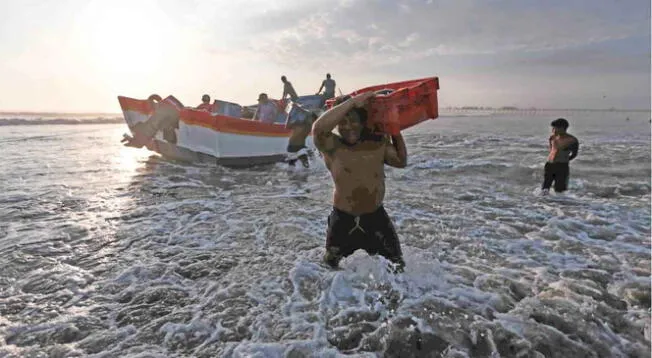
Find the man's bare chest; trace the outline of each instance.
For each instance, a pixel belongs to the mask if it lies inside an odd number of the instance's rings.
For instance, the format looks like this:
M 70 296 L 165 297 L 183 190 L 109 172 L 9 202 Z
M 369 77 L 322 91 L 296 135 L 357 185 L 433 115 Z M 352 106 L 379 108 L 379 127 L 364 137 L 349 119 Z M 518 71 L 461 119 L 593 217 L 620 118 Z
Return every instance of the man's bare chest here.
M 339 177 L 348 177 L 352 178 L 357 177 L 378 177 L 378 174 L 382 172 L 384 165 L 384 153 L 379 150 L 371 150 L 367 151 L 343 152 L 338 153 L 339 155 L 334 158 L 331 163 L 331 170 L 334 176 Z

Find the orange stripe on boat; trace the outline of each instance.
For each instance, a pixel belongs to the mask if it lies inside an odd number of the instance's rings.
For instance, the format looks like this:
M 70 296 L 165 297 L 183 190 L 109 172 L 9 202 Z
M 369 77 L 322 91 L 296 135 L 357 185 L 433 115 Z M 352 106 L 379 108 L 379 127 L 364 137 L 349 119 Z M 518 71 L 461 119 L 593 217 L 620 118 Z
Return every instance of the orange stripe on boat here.
M 151 104 L 148 101 L 135 99 L 121 96 L 118 96 L 119 103 L 123 111 L 133 111 L 141 113 L 146 115 L 150 115 L 153 111 Z
M 257 121 L 220 115 L 213 115 L 205 111 L 186 108 L 180 110 L 180 121 L 190 125 L 200 126 L 205 128 L 224 133 L 256 136 L 277 137 L 288 137 L 291 131 L 283 125 L 277 124 L 264 123 Z M 123 111 L 132 111 L 140 113 L 144 115 L 151 115 L 153 109 L 148 101 L 119 96 L 119 102 Z
M 291 131 L 287 129 L 282 125 L 265 123 L 257 121 L 237 118 L 219 115 L 213 115 L 207 112 L 191 109 L 185 109 L 181 111 L 180 120 L 189 125 L 196 125 L 226 133 L 243 134 L 261 136 L 288 137 Z

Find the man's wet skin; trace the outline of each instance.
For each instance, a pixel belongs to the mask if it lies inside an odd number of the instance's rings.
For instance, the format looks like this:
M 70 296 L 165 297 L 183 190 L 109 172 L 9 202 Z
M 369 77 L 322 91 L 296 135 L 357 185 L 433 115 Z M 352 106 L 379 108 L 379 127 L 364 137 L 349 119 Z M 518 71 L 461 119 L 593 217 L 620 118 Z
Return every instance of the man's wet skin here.
M 391 142 L 385 137 L 372 135 L 365 128 L 366 111 L 361 110 L 369 98 L 373 97 L 374 93 L 365 93 L 337 105 L 322 115 L 314 124 L 313 131 L 316 146 L 323 154 L 325 163 L 331 174 L 334 183 L 333 210 L 328 219 L 327 241 L 324 261 L 333 268 L 337 267 L 340 260 L 361 248 L 372 255 L 380 254 L 396 264 L 399 271 L 404 265 L 399 240 L 392 223 L 383 206 L 385 191 L 385 183 L 384 168 L 385 164 L 400 168 L 405 167 L 407 162 L 407 151 L 401 135 L 393 136 Z M 336 136 L 332 131 L 336 126 L 340 135 Z

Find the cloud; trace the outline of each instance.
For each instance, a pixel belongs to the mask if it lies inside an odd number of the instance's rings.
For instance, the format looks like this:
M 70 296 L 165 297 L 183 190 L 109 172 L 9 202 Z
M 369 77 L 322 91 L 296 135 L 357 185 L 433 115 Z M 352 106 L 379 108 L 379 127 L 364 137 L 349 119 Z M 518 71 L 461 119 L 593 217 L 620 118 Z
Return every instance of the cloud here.
M 372 84 L 433 75 L 441 76 L 441 105 L 514 105 L 603 107 L 603 89 L 608 88 L 609 106 L 649 107 L 650 81 L 650 0 L 278 0 L 156 0 L 142 1 L 116 0 L 93 16 L 82 10 L 91 7 L 102 8 L 103 1 L 68 0 L 52 3 L 45 0 L 24 1 L 0 1 L 0 76 L 7 79 L 0 88 L 1 106 L 16 108 L 34 106 L 30 98 L 48 98 L 37 105 L 48 109 L 115 108 L 115 93 L 146 97 L 152 91 L 177 94 L 183 98 L 198 99 L 204 92 L 233 101 L 252 101 L 260 90 L 281 95 L 279 74 L 287 74 L 300 94 L 316 92 L 324 73 L 331 72 L 344 92 Z M 132 21 L 142 16 L 147 22 Z
M 563 75 L 567 75 L 571 74 L 575 75 L 600 73 L 619 74 L 636 74 L 649 73 L 650 59 L 649 51 L 647 54 L 630 55 L 605 51 L 601 49 L 590 49 L 582 48 L 558 52 L 553 54 L 547 53 L 534 57 L 520 58 L 509 61 L 504 66 L 517 67 L 529 72 L 533 70 L 559 73 Z
M 448 1 L 384 0 L 350 0 L 341 2 L 309 1 L 257 13 L 249 20 L 254 37 L 247 41 L 255 53 L 263 53 L 279 63 L 294 66 L 298 64 L 320 66 L 324 61 L 366 68 L 437 56 L 488 54 L 498 54 L 508 52 L 530 52 L 558 50 L 629 37 L 649 31 L 649 19 L 643 10 L 650 5 L 639 1 L 625 3 L 631 7 L 621 9 L 618 16 L 611 16 L 612 8 L 609 2 L 584 1 L 584 6 L 569 6 L 565 3 L 537 6 L 525 6 L 523 1 L 494 2 L 463 0 Z
M 439 75 L 442 82 L 442 103 L 457 105 L 480 102 L 488 105 L 519 104 L 550 106 L 562 105 L 603 106 L 602 95 L 593 94 L 593 89 L 614 84 L 610 98 L 633 98 L 642 91 L 649 95 L 650 2 L 643 0 L 579 0 L 571 2 L 563 0 L 530 1 L 522 0 L 299 0 L 280 2 L 253 0 L 235 22 L 204 16 L 207 49 L 222 56 L 235 55 L 248 60 L 254 66 L 266 65 L 272 72 L 289 74 L 296 86 L 318 83 L 320 75 L 327 71 L 342 79 L 343 90 L 385 81 Z M 215 7 L 207 0 L 191 0 L 203 5 L 205 14 Z M 614 102 L 613 106 L 630 105 L 635 102 L 623 100 L 622 104 Z M 228 12 L 232 5 L 226 4 L 217 13 Z M 635 97 L 639 107 L 648 102 Z M 613 45 L 623 43 L 630 49 L 623 49 Z M 275 86 L 275 77 L 266 86 Z

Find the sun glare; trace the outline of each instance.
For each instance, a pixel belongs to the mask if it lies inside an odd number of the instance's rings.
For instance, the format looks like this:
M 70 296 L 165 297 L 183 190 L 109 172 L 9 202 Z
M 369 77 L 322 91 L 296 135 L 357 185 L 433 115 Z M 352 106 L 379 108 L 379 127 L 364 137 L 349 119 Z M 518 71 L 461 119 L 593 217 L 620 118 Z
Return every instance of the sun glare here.
M 135 75 L 145 76 L 152 75 L 161 70 L 162 66 L 174 56 L 174 52 L 169 50 L 177 39 L 173 20 L 159 8 L 155 1 L 141 0 L 137 1 L 92 1 L 80 11 L 77 34 L 81 41 L 83 54 L 93 66 L 107 75 L 110 80 L 123 80 Z
M 113 157 L 113 166 L 120 175 L 121 179 L 128 182 L 134 176 L 138 174 L 138 170 L 144 168 L 146 165 L 147 158 L 152 155 L 152 152 L 144 149 L 138 149 L 125 147 L 120 144 L 119 154 Z M 124 128 L 115 129 L 114 137 L 119 139 L 123 132 L 124 133 L 129 131 Z

